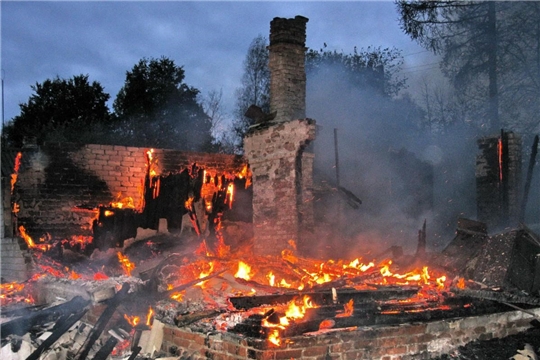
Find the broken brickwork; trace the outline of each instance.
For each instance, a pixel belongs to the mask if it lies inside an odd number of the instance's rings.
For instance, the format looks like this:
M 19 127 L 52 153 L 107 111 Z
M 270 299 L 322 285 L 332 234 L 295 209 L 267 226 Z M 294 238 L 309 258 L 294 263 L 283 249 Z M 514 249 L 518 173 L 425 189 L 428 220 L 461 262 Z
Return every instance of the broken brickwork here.
M 13 200 L 18 204 L 17 223 L 24 226 L 31 236 L 48 233 L 55 237 L 69 237 L 73 235 L 91 235 L 91 224 L 96 215 L 96 208 L 101 205 L 107 206 L 111 203 L 130 197 L 136 210 L 143 206 L 143 193 L 145 177 L 148 170 L 148 148 L 143 148 L 107 145 L 91 145 L 75 146 L 67 144 L 53 144 L 23 155 L 24 170 L 20 172 L 16 182 Z M 153 149 L 151 165 L 155 175 L 164 175 L 180 172 L 194 164 L 206 170 L 209 175 L 236 174 L 241 172 L 246 163 L 241 156 L 185 152 L 176 150 Z
M 490 230 L 494 230 L 517 225 L 520 210 L 522 145 L 521 137 L 513 132 L 503 132 L 498 136 L 483 137 L 478 140 L 479 153 L 476 160 L 477 217 L 479 221 L 485 222 Z
M 300 119 L 252 129 L 244 139 L 245 154 L 251 167 L 253 186 L 253 205 L 254 249 L 256 254 L 278 254 L 286 248 L 289 240 L 298 241 L 303 227 L 313 224 L 312 196 L 311 192 L 313 164 L 312 154 L 305 152 L 306 145 L 315 138 L 315 121 L 308 119 Z

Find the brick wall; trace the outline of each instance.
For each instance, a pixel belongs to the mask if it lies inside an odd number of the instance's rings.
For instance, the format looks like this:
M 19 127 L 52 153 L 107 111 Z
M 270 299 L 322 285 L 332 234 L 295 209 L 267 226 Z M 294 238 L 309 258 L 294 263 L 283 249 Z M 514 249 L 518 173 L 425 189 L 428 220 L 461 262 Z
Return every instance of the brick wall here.
M 458 347 L 476 339 L 484 340 L 512 335 L 525 330 L 530 327 L 531 316 L 520 311 L 509 312 L 434 322 L 363 328 L 354 328 L 312 336 L 299 336 L 285 339 L 279 347 L 264 340 L 249 338 L 230 333 L 200 333 L 165 324 L 162 350 L 174 356 L 186 355 L 193 359 L 218 359 L 222 360 L 245 359 L 302 359 L 306 360 L 331 359 L 360 359 L 403 360 L 426 359 L 448 353 Z M 533 309 L 535 315 L 540 315 L 540 309 Z
M 19 282 L 25 281 L 28 279 L 32 272 L 33 267 L 31 254 L 23 240 L 19 238 L 6 238 L 2 237 L 0 241 L 0 249 L 2 257 L 0 263 L 0 275 L 5 281 L 12 282 L 16 281 Z
M 287 247 L 287 241 L 292 240 L 298 241 L 301 228 L 301 220 L 306 224 L 312 224 L 313 220 L 308 218 L 314 212 L 306 209 L 313 204 L 308 202 L 312 196 L 310 186 L 312 182 L 312 158 L 309 154 L 303 155 L 306 145 L 315 138 L 315 122 L 310 119 L 302 119 L 285 122 L 270 124 L 252 129 L 244 139 L 245 155 L 249 161 L 252 173 L 253 187 L 253 214 L 254 236 L 254 251 L 258 254 L 278 254 Z M 303 217 L 300 221 L 299 210 L 303 210 Z
M 479 153 L 476 160 L 476 177 L 477 211 L 478 220 L 486 223 L 491 229 L 502 228 L 508 226 L 516 226 L 518 222 L 521 198 L 521 164 L 522 160 L 521 137 L 511 132 L 504 132 L 502 139 L 504 147 L 502 157 L 499 158 L 498 143 L 502 136 L 495 136 L 485 137 L 478 140 Z M 504 162 L 502 173 L 500 167 L 500 160 Z M 503 180 L 499 179 L 502 174 Z
M 132 197 L 135 206 L 142 206 L 142 191 L 147 168 L 147 149 L 143 148 L 105 145 L 86 145 L 78 147 L 66 144 L 53 144 L 23 155 L 24 169 L 19 174 L 15 190 L 14 200 L 19 204 L 20 210 L 17 217 L 19 225 L 24 225 L 31 236 L 39 236 L 47 232 L 54 237 L 68 237 L 72 235 L 91 235 L 91 222 L 96 215 L 95 208 L 100 205 L 106 205 L 121 198 Z M 158 175 L 179 172 L 195 163 L 204 168 L 211 174 L 236 174 L 247 164 L 242 157 L 232 155 L 195 153 L 161 149 L 154 149 L 153 154 L 153 168 Z
M 307 18 L 297 15 L 294 19 L 274 18 L 270 24 L 269 69 L 271 74 L 270 85 L 270 108 L 271 112 L 277 112 L 276 121 L 284 121 L 305 118 L 306 77 L 305 70 L 305 54 L 306 28 Z

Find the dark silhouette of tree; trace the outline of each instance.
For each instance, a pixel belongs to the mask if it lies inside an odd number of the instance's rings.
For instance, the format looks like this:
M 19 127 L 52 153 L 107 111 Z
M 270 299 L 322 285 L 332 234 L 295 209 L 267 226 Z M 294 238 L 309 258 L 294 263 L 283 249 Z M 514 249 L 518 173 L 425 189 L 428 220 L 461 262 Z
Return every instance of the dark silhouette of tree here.
M 308 82 L 318 75 L 324 75 L 326 71 L 331 77 L 340 76 L 344 82 L 357 88 L 367 89 L 387 97 L 392 97 L 405 88 L 406 79 L 398 76 L 403 60 L 399 50 L 386 48 L 369 48 L 359 50 L 355 48 L 352 54 L 321 49 L 317 51 L 309 49 L 306 53 L 306 74 Z M 252 124 L 253 120 L 243 116 L 250 105 L 257 105 L 266 113 L 270 113 L 270 72 L 268 66 L 268 40 L 259 34 L 251 43 L 244 61 L 244 73 L 242 79 L 242 85 L 236 92 L 237 102 L 234 114 L 233 124 L 235 140 L 233 140 L 237 147 L 238 152 L 241 148 L 242 138 Z
M 398 75 L 400 69 L 403 63 L 403 59 L 400 51 L 395 48 L 383 48 L 378 47 L 374 48 L 370 47 L 358 50 L 355 46 L 352 54 L 346 54 L 342 52 L 332 51 L 321 49 L 317 51 L 311 49 L 306 52 L 306 72 L 308 77 L 322 71 L 330 71 L 334 74 L 341 74 L 353 86 L 357 88 L 367 88 L 389 97 L 397 95 L 401 90 L 405 88 L 406 80 Z
M 236 105 L 234 110 L 233 127 L 234 134 L 237 138 L 236 142 L 237 146 L 241 146 L 243 136 L 252 124 L 252 120 L 243 115 L 251 105 L 256 105 L 262 109 L 267 114 L 270 110 L 270 73 L 268 64 L 269 58 L 267 39 L 259 34 L 251 43 L 243 63 L 244 71 L 241 81 L 242 83 L 241 87 L 236 90 Z
M 63 142 L 84 143 L 95 142 L 99 140 L 103 134 L 107 133 L 110 125 L 110 114 L 106 103 L 110 96 L 104 92 L 103 87 L 97 82 L 88 83 L 88 75 L 79 75 L 66 80 L 58 77 L 53 80 L 48 79 L 31 87 L 34 92 L 30 97 L 27 103 L 19 104 L 21 113 L 12 119 L 11 123 L 6 126 L 3 132 L 3 145 L 18 147 L 22 146 L 25 141 L 35 142 L 40 145 L 46 142 Z
M 116 132 L 119 141 L 126 145 L 152 147 L 169 148 L 192 151 L 212 151 L 211 120 L 204 112 L 202 106 L 197 100 L 199 90 L 184 83 L 185 73 L 183 67 L 175 65 L 173 60 L 163 57 L 159 59 L 141 59 L 126 75 L 125 83 L 119 92 L 113 104 L 114 111 L 120 125 Z
M 540 3 L 534 2 L 458 1 L 412 1 L 400 0 L 396 2 L 403 31 L 424 47 L 442 56 L 441 68 L 455 89 L 461 107 L 467 109 L 467 118 L 481 128 L 497 131 L 502 123 L 507 126 L 530 130 L 538 125 L 538 111 L 540 107 L 537 100 L 540 94 Z

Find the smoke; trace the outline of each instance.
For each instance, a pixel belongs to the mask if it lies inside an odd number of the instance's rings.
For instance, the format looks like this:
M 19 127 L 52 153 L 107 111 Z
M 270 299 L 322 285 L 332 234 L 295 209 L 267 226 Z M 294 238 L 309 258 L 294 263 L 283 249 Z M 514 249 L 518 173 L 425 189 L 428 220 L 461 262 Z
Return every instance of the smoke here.
M 317 192 L 315 207 L 319 223 L 325 223 L 326 233 L 319 235 L 321 248 L 347 254 L 355 248 L 379 253 L 394 245 L 402 246 L 408 254 L 416 249 L 419 230 L 426 219 L 428 232 L 428 249 L 440 249 L 452 239 L 458 216 L 474 218 L 475 214 L 474 176 L 476 147 L 475 138 L 468 130 L 455 128 L 445 134 L 437 136 L 420 130 L 421 112 L 409 98 L 390 99 L 375 89 L 361 89 L 354 87 L 338 69 L 329 67 L 314 74 L 308 74 L 307 85 L 306 112 L 308 117 L 317 120 L 318 131 L 314 146 L 315 155 L 314 174 L 315 189 L 336 188 L 336 179 L 334 129 L 337 129 L 340 185 L 358 196 L 363 201 L 358 210 L 346 205 L 346 199 L 335 190 Z

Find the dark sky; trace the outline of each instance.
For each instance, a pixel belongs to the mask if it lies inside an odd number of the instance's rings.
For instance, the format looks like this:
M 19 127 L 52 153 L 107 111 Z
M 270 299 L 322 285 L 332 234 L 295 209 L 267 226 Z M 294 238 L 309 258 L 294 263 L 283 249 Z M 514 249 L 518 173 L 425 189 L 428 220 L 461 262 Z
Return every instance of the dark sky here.
M 99 81 L 111 96 L 111 104 L 125 80 L 125 74 L 142 58 L 168 57 L 185 69 L 186 83 L 199 89 L 202 94 L 222 89 L 225 111 L 230 112 L 234 105 L 234 90 L 240 86 L 243 61 L 251 41 L 258 35 L 269 36 L 270 21 L 275 17 L 291 18 L 299 14 L 310 19 L 307 25 L 307 47 L 319 50 L 325 42 L 329 49 L 351 53 L 356 45 L 360 49 L 370 46 L 393 47 L 400 49 L 405 57 L 404 71 L 406 75 L 414 80 L 424 70 L 433 68 L 433 57 L 409 39 L 399 28 L 398 15 L 393 1 L 369 1 L 329 2 L 307 1 L 296 2 L 190 1 L 140 2 L 118 1 L 63 1 L 51 2 L 1 1 L 1 66 L 4 83 L 4 118 L 6 122 L 20 113 L 18 104 L 27 102 L 32 92 L 30 86 L 58 76 L 65 79 L 81 74 L 88 74 L 91 81 Z

